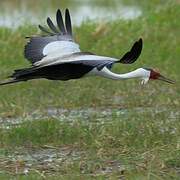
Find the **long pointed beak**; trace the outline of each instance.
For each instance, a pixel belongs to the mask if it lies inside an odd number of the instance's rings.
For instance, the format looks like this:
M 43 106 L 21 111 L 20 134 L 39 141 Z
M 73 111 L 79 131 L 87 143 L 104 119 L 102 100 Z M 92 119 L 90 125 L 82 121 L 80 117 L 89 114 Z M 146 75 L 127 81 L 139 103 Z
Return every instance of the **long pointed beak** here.
M 159 80 L 173 84 L 176 82 L 172 80 L 161 75 L 160 75 L 158 79 Z

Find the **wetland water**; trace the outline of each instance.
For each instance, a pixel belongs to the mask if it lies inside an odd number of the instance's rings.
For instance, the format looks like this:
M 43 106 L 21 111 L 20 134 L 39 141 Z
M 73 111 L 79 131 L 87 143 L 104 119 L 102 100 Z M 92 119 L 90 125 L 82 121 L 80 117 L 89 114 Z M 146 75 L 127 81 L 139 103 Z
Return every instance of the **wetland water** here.
M 84 21 L 88 20 L 99 21 L 109 21 L 117 19 L 133 19 L 139 17 L 142 13 L 141 9 L 137 6 L 127 5 L 123 4 L 120 0 L 111 0 L 113 1 L 104 3 L 96 2 L 92 0 L 79 0 L 63 2 L 59 3 L 58 2 L 52 4 L 51 1 L 44 1 L 44 5 L 41 0 L 35 1 L 25 1 L 19 0 L 13 1 L 8 0 L 6 1 L 0 1 L 0 26 L 14 28 L 16 28 L 24 24 L 34 24 L 45 23 L 46 17 L 49 16 L 54 19 L 57 8 L 61 8 L 63 10 L 68 7 L 71 11 L 72 21 L 74 25 L 80 25 Z M 39 8 L 40 5 L 43 8 Z

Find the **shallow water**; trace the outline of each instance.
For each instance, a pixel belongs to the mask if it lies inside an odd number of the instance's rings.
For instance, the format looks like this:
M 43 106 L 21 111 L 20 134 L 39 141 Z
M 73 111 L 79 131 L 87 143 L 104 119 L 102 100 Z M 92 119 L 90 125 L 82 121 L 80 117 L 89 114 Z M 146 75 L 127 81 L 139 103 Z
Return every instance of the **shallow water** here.
M 56 10 L 58 8 L 64 9 L 68 7 L 70 9 L 72 18 L 73 24 L 80 25 L 84 21 L 88 20 L 99 21 L 108 21 L 118 19 L 134 19 L 142 15 L 142 11 L 139 7 L 131 5 L 125 5 L 119 0 L 112 0 L 111 3 L 105 4 L 107 3 L 95 3 L 95 1 L 85 0 L 68 1 L 68 3 L 63 2 L 61 6 L 57 1 L 52 1 L 56 3 L 51 3 L 51 1 L 44 1 L 44 5 L 40 0 L 34 1 L 24 1 L 20 0 L 12 1 L 9 0 L 5 1 L 0 1 L 0 26 L 8 27 L 12 28 L 16 28 L 26 23 L 34 24 L 45 23 L 46 17 L 49 16 L 54 19 Z M 34 6 L 33 3 L 31 3 L 34 2 Z

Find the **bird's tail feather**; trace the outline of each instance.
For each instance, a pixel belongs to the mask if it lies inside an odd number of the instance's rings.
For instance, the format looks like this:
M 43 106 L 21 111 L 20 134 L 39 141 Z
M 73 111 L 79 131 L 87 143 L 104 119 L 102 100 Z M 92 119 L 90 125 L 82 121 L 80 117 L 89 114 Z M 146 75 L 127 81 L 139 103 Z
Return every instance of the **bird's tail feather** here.
M 21 79 L 10 79 L 0 82 L 0 86 L 9 84 L 16 83 L 22 81 Z
M 29 80 L 33 78 L 31 75 L 34 71 L 33 72 L 33 68 L 24 68 L 26 69 L 21 69 L 15 70 L 13 74 L 7 78 L 11 78 L 4 81 L 0 82 L 0 86 L 3 85 L 5 85 L 19 82 L 24 81 L 25 81 Z

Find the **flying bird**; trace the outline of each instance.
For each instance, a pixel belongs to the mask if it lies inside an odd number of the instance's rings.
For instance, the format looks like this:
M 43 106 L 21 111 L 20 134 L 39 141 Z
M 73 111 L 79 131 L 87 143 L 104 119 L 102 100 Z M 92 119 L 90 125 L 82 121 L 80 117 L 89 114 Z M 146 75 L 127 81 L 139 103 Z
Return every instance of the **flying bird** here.
M 66 8 L 65 15 L 65 19 L 63 22 L 62 12 L 58 9 L 56 15 L 56 20 L 57 24 L 56 26 L 48 16 L 47 20 L 47 24 L 49 27 L 49 29 L 43 26 L 39 25 L 39 29 L 47 35 L 36 36 L 28 37 L 28 41 L 24 49 L 24 55 L 27 60 L 31 63 L 31 67 L 20 69 L 15 70 L 13 74 L 6 80 L 0 83 L 0 85 L 4 85 L 14 83 L 35 79 L 44 78 L 51 80 L 60 80 L 64 81 L 73 79 L 77 79 L 88 76 L 95 75 L 116 80 L 120 80 L 134 78 L 140 78 L 142 84 L 146 84 L 150 79 L 158 79 L 170 83 L 175 82 L 163 76 L 158 72 L 150 68 L 139 68 L 131 72 L 123 74 L 117 74 L 112 72 L 111 69 L 114 64 L 120 63 L 125 64 L 129 64 L 133 63 L 137 60 L 141 53 L 143 42 L 141 38 L 133 44 L 132 48 L 119 59 L 110 57 L 102 56 L 97 55 L 90 52 L 82 52 L 79 47 L 79 45 L 74 41 L 69 10 Z

